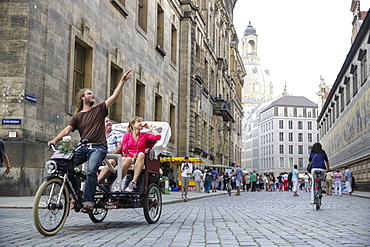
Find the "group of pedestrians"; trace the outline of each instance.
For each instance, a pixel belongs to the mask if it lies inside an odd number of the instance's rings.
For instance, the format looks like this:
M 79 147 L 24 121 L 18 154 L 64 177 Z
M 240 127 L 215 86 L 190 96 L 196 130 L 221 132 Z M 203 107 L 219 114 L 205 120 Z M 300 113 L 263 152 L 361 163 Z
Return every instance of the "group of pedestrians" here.
M 189 158 L 185 157 L 183 162 L 181 166 L 181 175 L 182 179 L 181 194 L 182 198 L 188 199 L 188 188 L 190 180 L 193 179 L 195 183 L 195 191 L 198 193 L 202 192 L 203 189 L 205 193 L 216 192 L 219 190 L 225 190 L 226 186 L 226 183 L 234 183 L 234 187 L 237 191 L 235 195 L 240 195 L 240 191 L 244 188 L 245 183 L 242 182 L 245 181 L 245 177 L 243 177 L 243 171 L 240 167 L 240 165 L 236 165 L 236 169 L 229 172 L 219 172 L 215 169 L 205 169 L 201 171 L 198 166 L 193 169 L 193 164 L 189 163 Z
M 204 192 L 208 193 L 215 192 L 219 189 L 226 189 L 225 184 L 230 182 L 232 188 L 237 190 L 236 195 L 240 195 L 240 191 L 243 190 L 254 192 L 267 191 L 292 191 L 294 196 L 299 196 L 298 192 L 299 188 L 311 193 L 311 203 L 313 203 L 314 192 L 312 175 L 318 170 L 324 172 L 325 176 L 323 183 L 327 195 L 331 197 L 333 185 L 334 184 L 335 195 L 342 195 L 342 184 L 344 183 L 349 196 L 351 196 L 354 185 L 354 179 L 349 168 L 345 167 L 344 175 L 338 170 L 334 173 L 330 170 L 330 166 L 328 158 L 320 143 L 315 143 L 310 151 L 309 162 L 313 166 L 310 173 L 306 172 L 301 177 L 296 163 L 290 173 L 285 172 L 276 177 L 272 174 L 262 175 L 255 172 L 244 175 L 242 170 L 238 164 L 235 171 L 227 172 L 219 172 L 214 169 L 211 171 L 206 168 L 203 172 L 197 167 L 192 174 L 186 161 L 182 166 L 183 186 L 183 191 L 182 196 L 187 199 L 187 185 L 193 175 L 196 186 L 196 192 L 201 192 L 202 188 L 202 184 L 204 184 Z

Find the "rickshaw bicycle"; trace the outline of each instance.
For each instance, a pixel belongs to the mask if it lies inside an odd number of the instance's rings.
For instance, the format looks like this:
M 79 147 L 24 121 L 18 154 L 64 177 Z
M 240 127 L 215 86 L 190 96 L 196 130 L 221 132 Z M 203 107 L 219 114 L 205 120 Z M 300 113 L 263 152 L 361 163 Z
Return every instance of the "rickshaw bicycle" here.
M 314 202 L 316 210 L 319 210 L 322 204 L 322 181 L 326 180 L 325 179 L 325 172 L 324 172 L 320 170 L 314 170 L 313 176 L 314 184 L 313 188 L 314 190 Z
M 145 166 L 139 177 L 136 190 L 132 192 L 122 191 L 121 188 L 127 186 L 133 174 L 133 169 L 129 170 L 125 178 L 121 180 L 122 174 L 122 156 L 119 154 L 108 154 L 106 159 L 115 159 L 117 163 L 117 174 L 110 177 L 105 183 L 99 184 L 94 199 L 95 203 L 93 211 L 88 214 L 90 219 L 95 223 L 102 222 L 106 217 L 109 209 L 130 208 L 143 208 L 144 217 L 149 224 L 155 223 L 159 220 L 162 210 L 162 199 L 159 187 L 160 179 L 160 163 L 155 146 L 159 142 L 162 148 L 166 146 L 166 141 L 159 141 L 148 140 L 145 152 Z M 84 175 L 81 171 L 74 174 L 74 164 L 73 158 L 75 151 L 84 146 L 89 145 L 88 140 L 82 140 L 71 153 L 61 153 L 51 146 L 54 152 L 49 161 L 47 161 L 45 167 L 49 174 L 39 188 L 35 196 L 33 207 L 33 216 L 34 224 L 39 233 L 46 236 L 54 235 L 60 231 L 64 225 L 69 214 L 71 197 L 75 200 L 74 207 L 75 212 L 79 212 L 83 208 L 82 199 L 83 194 L 78 185 L 74 184 L 73 176 L 77 177 L 77 182 L 80 183 L 84 180 Z M 157 122 L 153 122 L 158 126 L 157 132 L 166 129 L 167 136 L 171 134 L 171 130 L 167 123 Z M 114 180 L 113 185 L 110 181 Z

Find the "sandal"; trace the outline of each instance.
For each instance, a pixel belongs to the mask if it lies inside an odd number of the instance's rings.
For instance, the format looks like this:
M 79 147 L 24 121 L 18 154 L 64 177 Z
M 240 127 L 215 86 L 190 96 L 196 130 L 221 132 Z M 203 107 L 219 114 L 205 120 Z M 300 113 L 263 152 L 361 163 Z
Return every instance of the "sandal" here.
M 93 209 L 93 206 L 91 205 L 86 205 L 82 208 L 81 212 L 86 213 L 90 213 L 88 214 L 92 213 Z

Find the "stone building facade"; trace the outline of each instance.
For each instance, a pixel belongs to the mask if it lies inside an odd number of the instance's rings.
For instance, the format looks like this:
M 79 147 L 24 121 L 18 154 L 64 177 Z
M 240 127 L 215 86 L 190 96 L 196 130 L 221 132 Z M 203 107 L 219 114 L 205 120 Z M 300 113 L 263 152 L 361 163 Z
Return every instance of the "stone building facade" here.
M 125 85 L 120 98 L 110 110 L 109 117 L 116 122 L 126 122 L 135 115 L 143 116 L 144 120 L 167 121 L 173 130 L 167 150 L 175 156 L 190 156 L 202 158 L 210 164 L 227 164 L 240 163 L 240 143 L 242 110 L 240 99 L 245 72 L 237 49 L 238 41 L 232 22 L 233 10 L 236 0 L 134 0 L 80 1 L 45 0 L 20 0 L 1 2 L 0 82 L 2 86 L 0 112 L 1 117 L 0 136 L 4 139 L 13 169 L 0 183 L 2 195 L 33 195 L 44 176 L 44 164 L 51 154 L 45 150 L 47 142 L 63 129 L 74 112 L 74 94 L 82 87 L 92 88 L 98 103 L 104 101 L 111 93 L 123 73 L 131 68 L 133 76 Z M 77 143 L 79 133 L 72 133 L 73 140 Z
M 370 140 L 370 69 L 369 63 L 370 59 L 370 16 L 367 11 L 360 11 L 360 0 L 352 0 L 351 9 L 354 15 L 353 22 L 352 45 L 332 88 L 318 117 L 318 122 L 322 146 L 328 154 L 332 169 L 344 172 L 344 168 L 347 166 L 352 170 L 357 186 L 358 190 L 370 191 L 370 148 L 369 144 Z

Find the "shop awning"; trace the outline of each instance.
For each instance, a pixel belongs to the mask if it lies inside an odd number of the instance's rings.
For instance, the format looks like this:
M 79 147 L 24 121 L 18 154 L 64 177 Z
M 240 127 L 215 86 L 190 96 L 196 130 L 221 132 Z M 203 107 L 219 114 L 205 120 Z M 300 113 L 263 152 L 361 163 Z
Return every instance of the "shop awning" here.
M 185 161 L 184 157 L 172 157 L 168 158 L 161 158 L 160 161 L 162 163 L 168 162 L 177 163 L 181 163 L 185 162 Z M 200 159 L 196 158 L 189 157 L 189 163 L 204 163 L 204 161 Z
M 234 169 L 234 167 L 224 165 L 216 164 L 205 164 L 204 167 L 220 168 L 230 169 Z

